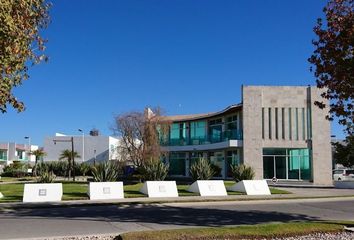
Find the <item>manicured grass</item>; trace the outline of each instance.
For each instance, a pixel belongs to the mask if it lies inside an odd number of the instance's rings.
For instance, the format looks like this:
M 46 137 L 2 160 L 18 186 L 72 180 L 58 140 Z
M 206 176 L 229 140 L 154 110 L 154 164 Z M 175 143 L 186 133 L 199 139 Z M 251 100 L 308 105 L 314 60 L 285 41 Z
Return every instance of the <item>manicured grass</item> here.
M 84 182 L 63 182 L 63 200 L 83 200 L 88 199 L 88 194 L 87 196 L 88 188 L 88 183 Z M 0 202 L 22 201 L 24 183 L 12 183 L 10 184 L 0 184 L 0 191 L 4 196 L 4 198 L 0 199 Z M 125 198 L 131 198 L 146 197 L 145 195 L 139 192 L 139 191 L 143 184 L 141 183 L 135 184 L 124 184 L 124 194 Z M 177 185 L 179 196 L 198 196 L 198 194 L 189 192 L 187 190 L 189 186 L 188 184 L 181 184 Z M 272 194 L 286 194 L 291 193 L 286 191 L 273 188 L 270 188 Z M 243 193 L 237 192 L 230 192 L 229 190 L 228 195 L 243 195 Z M 229 186 L 234 183 L 230 181 L 225 181 L 225 185 Z
M 87 191 L 88 189 L 88 184 L 86 183 L 74 183 L 71 182 L 67 183 L 63 183 L 63 200 L 77 200 L 88 199 Z M 24 183 L 18 183 L 14 184 L 6 184 L 0 185 L 0 191 L 4 196 L 4 197 L 0 199 L 0 202 L 9 202 L 22 201 L 24 187 Z
M 35 178 L 33 177 L 28 176 L 28 177 L 19 178 L 11 177 L 1 177 L 0 182 L 15 182 L 30 181 L 35 180 Z
M 143 240 L 147 239 L 156 240 L 162 240 L 167 239 L 171 240 L 188 239 L 201 239 L 205 240 L 210 239 L 242 239 L 246 238 L 251 239 L 281 237 L 303 235 L 319 232 L 338 232 L 343 230 L 343 226 L 339 224 L 335 224 L 314 222 L 291 222 L 293 223 L 270 224 L 262 224 L 249 226 L 227 227 L 199 228 L 193 228 L 173 230 L 152 231 L 148 231 L 128 233 L 121 234 L 120 236 L 122 240 Z

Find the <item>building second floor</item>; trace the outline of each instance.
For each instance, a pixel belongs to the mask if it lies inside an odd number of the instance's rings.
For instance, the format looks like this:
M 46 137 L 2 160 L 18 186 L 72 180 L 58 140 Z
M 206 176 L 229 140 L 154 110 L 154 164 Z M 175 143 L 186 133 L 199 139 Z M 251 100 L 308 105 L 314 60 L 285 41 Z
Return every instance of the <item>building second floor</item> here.
M 3 163 L 7 164 L 10 163 L 14 161 L 35 162 L 36 157 L 35 156 L 31 154 L 31 152 L 37 150 L 39 146 L 35 145 L 21 144 L 17 143 L 7 142 L 3 142 L 1 143 L 0 144 L 0 163 L 5 164 Z

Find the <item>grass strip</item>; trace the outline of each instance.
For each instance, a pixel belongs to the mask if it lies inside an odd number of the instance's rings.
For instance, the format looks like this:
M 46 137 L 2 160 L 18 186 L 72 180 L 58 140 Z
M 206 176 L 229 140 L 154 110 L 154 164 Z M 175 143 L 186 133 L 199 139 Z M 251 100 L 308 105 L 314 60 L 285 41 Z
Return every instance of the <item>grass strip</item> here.
M 290 222 L 292 223 L 268 224 L 262 224 L 249 226 L 225 227 L 192 228 L 172 230 L 152 231 L 134 232 L 121 234 L 118 239 L 125 240 L 162 240 L 166 239 L 173 240 L 182 240 L 189 239 L 193 240 L 224 239 L 268 239 L 276 237 L 286 237 L 304 235 L 321 232 L 338 232 L 343 231 L 343 225 L 338 224 L 315 222 Z
M 88 192 L 88 182 L 63 182 L 63 200 L 87 200 L 88 198 L 87 192 Z M 10 184 L 6 184 L 0 185 L 0 191 L 4 196 L 4 198 L 0 199 L 0 202 L 15 202 L 22 201 L 23 191 L 24 187 L 24 183 L 12 183 Z M 138 184 L 124 185 L 124 194 L 125 198 L 134 198 L 145 197 L 147 196 L 139 192 L 139 191 L 143 184 L 139 182 Z M 177 185 L 179 196 L 198 196 L 198 194 L 189 192 L 187 190 L 189 185 L 185 184 Z M 274 188 L 270 188 L 271 194 L 289 194 L 290 192 Z M 243 193 L 237 192 L 230 192 L 229 190 L 228 195 L 244 195 Z M 225 185 L 228 186 L 233 183 L 230 181 L 225 181 Z

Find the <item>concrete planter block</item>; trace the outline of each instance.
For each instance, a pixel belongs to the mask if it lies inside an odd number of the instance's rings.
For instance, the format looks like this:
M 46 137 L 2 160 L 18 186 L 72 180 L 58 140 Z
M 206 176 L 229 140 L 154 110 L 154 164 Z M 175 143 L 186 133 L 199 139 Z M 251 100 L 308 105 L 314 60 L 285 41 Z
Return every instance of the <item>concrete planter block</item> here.
M 142 187 L 141 186 L 140 192 L 146 195 L 150 198 L 157 197 L 178 197 L 178 195 L 177 186 L 175 181 L 146 181 Z
M 193 183 L 193 184 L 189 186 L 188 191 L 190 192 L 199 193 L 201 197 L 202 196 L 227 196 L 227 194 L 225 186 L 223 181 L 221 180 L 198 180 Z
M 63 193 L 62 183 L 41 183 L 37 184 L 25 184 L 24 187 L 23 202 L 54 202 L 61 201 Z
M 354 181 L 334 181 L 334 186 L 335 188 L 344 189 L 354 189 Z
M 0 191 L 0 198 L 3 198 L 4 197 L 2 193 Z
M 244 192 L 245 193 L 248 195 L 271 195 L 271 193 L 267 183 L 266 180 L 244 180 L 237 183 L 232 186 L 227 188 L 230 191 Z
M 89 184 L 89 188 L 88 193 L 90 200 L 103 200 L 116 199 L 120 199 L 124 198 L 123 182 L 90 182 Z

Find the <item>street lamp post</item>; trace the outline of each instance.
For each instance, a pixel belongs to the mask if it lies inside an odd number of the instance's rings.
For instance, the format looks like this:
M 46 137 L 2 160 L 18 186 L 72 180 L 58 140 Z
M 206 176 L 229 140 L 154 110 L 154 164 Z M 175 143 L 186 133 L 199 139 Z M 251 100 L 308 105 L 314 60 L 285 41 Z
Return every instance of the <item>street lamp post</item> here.
M 78 131 L 82 133 L 82 159 L 83 163 L 85 160 L 85 156 L 84 149 L 85 151 L 84 146 L 84 131 L 82 129 L 78 129 Z
M 64 139 L 57 140 L 55 138 L 53 141 L 55 145 L 58 142 L 71 142 L 71 153 L 72 163 L 73 177 L 73 181 L 75 181 L 75 162 L 74 155 L 75 157 L 74 152 L 74 138 L 72 137 L 71 136 L 70 140 Z
M 30 157 L 31 147 L 31 138 L 28 136 L 23 137 L 28 140 L 27 155 L 28 161 L 27 159 L 28 163 L 30 160 L 29 155 Z
M 96 149 L 94 149 L 94 167 L 96 163 Z

